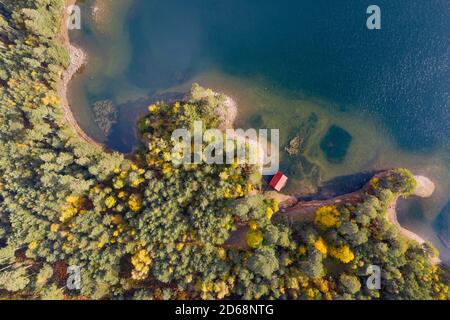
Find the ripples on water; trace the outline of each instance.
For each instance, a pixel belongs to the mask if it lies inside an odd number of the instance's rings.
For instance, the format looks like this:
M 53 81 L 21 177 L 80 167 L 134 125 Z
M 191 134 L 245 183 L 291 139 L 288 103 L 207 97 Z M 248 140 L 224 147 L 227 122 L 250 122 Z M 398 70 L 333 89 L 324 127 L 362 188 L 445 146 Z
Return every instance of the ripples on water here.
M 167 0 L 108 1 L 107 16 L 102 26 L 92 24 L 89 15 L 85 15 L 82 33 L 72 32 L 72 39 L 88 51 L 90 62 L 85 71 L 72 82 L 70 97 L 80 123 L 94 137 L 121 151 L 128 152 L 136 141 L 133 122 L 155 95 L 174 87 L 186 88 L 194 79 L 231 95 L 240 103 L 241 122 L 248 125 L 250 117 L 258 114 L 266 125 L 282 129 L 282 140 L 286 143 L 292 130 L 313 111 L 321 118 L 321 136 L 311 139 L 310 156 L 322 169 L 322 179 L 327 180 L 361 171 L 396 166 L 407 166 L 434 179 L 440 191 L 433 199 L 422 202 L 421 208 L 428 211 L 419 219 L 408 210 L 402 214 L 413 229 L 422 231 L 433 223 L 438 213 L 449 199 L 450 175 L 450 5 L 447 0 L 377 0 L 382 12 L 382 31 L 368 31 L 366 27 L 366 9 L 373 1 L 342 1 L 314 0 L 290 1 L 248 0 Z M 325 132 L 334 123 L 352 134 L 353 140 L 345 161 L 340 164 L 327 163 L 318 147 Z M 102 136 L 93 121 L 90 107 L 96 100 L 110 99 L 119 109 L 119 121 L 109 138 Z M 298 189 L 305 183 L 292 178 L 291 189 Z M 91 1 L 80 4 L 86 9 Z

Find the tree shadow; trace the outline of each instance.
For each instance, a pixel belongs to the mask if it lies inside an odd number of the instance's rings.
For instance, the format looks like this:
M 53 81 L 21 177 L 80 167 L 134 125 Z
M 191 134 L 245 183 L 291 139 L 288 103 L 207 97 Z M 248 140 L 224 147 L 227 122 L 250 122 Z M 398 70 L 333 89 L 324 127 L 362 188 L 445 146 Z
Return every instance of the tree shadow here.
M 341 176 L 327 181 L 323 183 L 318 187 L 318 191 L 313 194 L 300 197 L 298 200 L 301 201 L 326 200 L 357 191 L 363 188 L 370 180 L 374 175 L 381 171 L 375 170 L 370 171 L 364 171 L 356 174 Z
M 444 243 L 446 247 L 450 249 L 450 200 L 433 223 L 433 227 L 438 233 L 440 240 Z
M 141 98 L 133 101 L 127 101 L 127 102 L 117 106 L 118 116 L 118 122 L 112 127 L 111 132 L 107 139 L 106 146 L 116 151 L 126 154 L 128 154 L 140 146 L 140 143 L 137 130 L 137 121 L 148 113 L 148 106 L 157 102 L 162 101 L 169 104 L 185 98 L 186 93 L 178 92 L 170 92 L 162 94 L 154 95 L 150 97 Z

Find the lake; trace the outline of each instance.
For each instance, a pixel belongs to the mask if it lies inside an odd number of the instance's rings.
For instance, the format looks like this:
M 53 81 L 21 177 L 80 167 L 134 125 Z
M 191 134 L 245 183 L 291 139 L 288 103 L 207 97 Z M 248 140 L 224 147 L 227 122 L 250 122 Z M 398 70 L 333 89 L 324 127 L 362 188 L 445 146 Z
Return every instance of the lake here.
M 444 260 L 450 261 L 450 253 L 435 235 L 446 219 L 436 219 L 450 199 L 450 3 L 446 0 L 376 0 L 376 4 L 381 8 L 382 30 L 368 30 L 366 10 L 374 1 L 356 0 L 331 1 L 327 0 L 277 1 L 257 0 L 165 0 L 98 0 L 82 2 L 83 22 L 81 31 L 71 31 L 71 40 L 87 52 L 89 59 L 87 66 L 71 83 L 69 97 L 78 121 L 90 136 L 116 150 L 128 153 L 138 144 L 135 132 L 135 120 L 154 99 L 176 97 L 196 82 L 231 96 L 239 105 L 238 127 L 280 129 L 282 152 L 281 169 L 291 177 L 287 191 L 300 196 L 316 192 L 317 187 L 361 172 L 403 166 L 432 179 L 437 185 L 436 195 L 429 199 L 413 199 L 400 205 L 399 219 L 402 224 L 429 240 L 442 252 Z M 107 101 L 116 109 L 115 123 L 108 131 L 96 119 L 95 103 Z M 301 138 L 300 152 L 292 156 L 283 150 L 295 136 Z M 93 5 L 100 8 L 95 19 L 90 12 Z M 345 187 L 337 183 L 336 192 Z

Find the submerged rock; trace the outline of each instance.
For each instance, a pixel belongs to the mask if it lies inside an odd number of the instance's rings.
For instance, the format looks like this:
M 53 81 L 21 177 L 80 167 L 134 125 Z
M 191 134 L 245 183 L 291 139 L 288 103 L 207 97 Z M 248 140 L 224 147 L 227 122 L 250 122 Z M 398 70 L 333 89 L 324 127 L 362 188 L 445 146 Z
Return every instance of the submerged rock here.
M 296 136 L 289 142 L 289 146 L 287 146 L 286 145 L 285 150 L 290 156 L 294 156 L 299 154 L 298 153 L 300 152 L 300 149 L 302 141 L 300 137 L 301 136 Z
M 112 127 L 117 121 L 118 117 L 116 108 L 111 100 L 104 100 L 100 101 L 96 101 L 93 107 L 94 120 L 106 137 L 110 134 Z
M 347 131 L 335 125 L 333 125 L 329 130 L 321 142 L 320 147 L 325 154 L 328 161 L 332 163 L 342 163 L 345 159 L 349 148 L 352 142 L 353 138 Z

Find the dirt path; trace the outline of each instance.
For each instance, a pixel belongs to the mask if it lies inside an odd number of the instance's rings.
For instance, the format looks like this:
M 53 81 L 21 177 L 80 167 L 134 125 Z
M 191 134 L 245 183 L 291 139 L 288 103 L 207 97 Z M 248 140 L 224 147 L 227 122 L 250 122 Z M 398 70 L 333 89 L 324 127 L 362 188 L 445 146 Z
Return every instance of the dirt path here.
M 62 17 L 60 31 L 60 35 L 64 44 L 70 55 L 70 65 L 64 72 L 57 87 L 58 95 L 61 101 L 65 119 L 70 126 L 74 129 L 79 138 L 92 145 L 103 147 L 103 145 L 89 137 L 79 125 L 71 109 L 67 96 L 67 88 L 70 81 L 76 73 L 86 62 L 86 54 L 79 48 L 73 46 L 70 42 L 67 26 L 67 20 L 69 17 L 66 10 L 67 7 L 75 4 L 77 0 L 66 0 L 66 5 Z M 332 205 L 338 205 L 341 203 L 356 203 L 361 201 L 366 187 L 359 191 L 324 201 L 320 201 L 298 202 L 287 208 L 283 209 L 281 213 L 274 217 L 274 222 L 278 222 L 282 221 L 286 222 L 313 221 L 317 209 L 323 206 Z M 413 232 L 402 227 L 398 221 L 396 209 L 399 197 L 396 197 L 387 210 L 386 215 L 387 219 L 393 224 L 397 226 L 401 234 L 408 239 L 422 244 L 426 242 L 423 238 Z M 225 244 L 226 247 L 231 247 L 243 249 L 248 249 L 246 242 L 245 236 L 248 229 L 246 226 L 240 226 L 237 231 L 232 232 L 229 239 Z M 237 112 L 237 108 L 235 102 L 229 98 L 227 105 L 229 110 L 225 123 L 225 127 L 231 126 L 234 122 Z M 423 196 L 423 191 L 424 186 L 420 184 L 424 177 L 417 177 L 418 185 L 418 190 L 422 191 L 416 196 Z M 439 258 L 434 258 L 433 263 L 437 264 L 441 262 Z
M 363 201 L 364 195 L 370 186 L 368 184 L 360 190 L 352 193 L 340 196 L 327 200 L 300 202 L 281 210 L 282 211 L 273 217 L 273 223 L 314 222 L 316 210 L 321 207 L 332 205 L 338 205 L 342 203 L 357 203 Z M 426 242 L 424 239 L 415 233 L 402 227 L 398 221 L 396 209 L 398 200 L 401 196 L 397 196 L 389 206 L 386 212 L 386 218 L 398 228 L 401 235 L 409 240 L 422 244 Z M 246 242 L 246 234 L 248 230 L 248 226 L 240 226 L 236 231 L 232 232 L 229 239 L 225 244 L 226 247 L 244 249 L 249 249 Z M 434 191 L 434 186 L 430 180 L 424 177 L 416 176 L 416 180 L 418 184 L 414 195 L 421 197 L 428 197 L 432 195 Z M 436 257 L 431 259 L 433 264 L 440 264 L 441 260 Z M 432 186 L 429 185 L 431 182 Z

